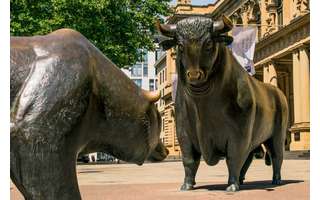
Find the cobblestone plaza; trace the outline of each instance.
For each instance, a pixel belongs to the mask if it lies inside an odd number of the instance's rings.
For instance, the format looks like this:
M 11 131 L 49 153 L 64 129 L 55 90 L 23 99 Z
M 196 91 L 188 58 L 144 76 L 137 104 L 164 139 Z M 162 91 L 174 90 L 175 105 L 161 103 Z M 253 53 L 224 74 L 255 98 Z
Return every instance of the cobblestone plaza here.
M 147 163 L 142 166 L 131 164 L 89 165 L 77 165 L 78 180 L 82 197 L 85 200 L 139 200 L 141 199 L 164 200 L 187 199 L 185 200 L 229 199 L 236 200 L 240 199 L 265 200 L 269 199 L 286 200 L 302 200 L 309 199 L 309 160 L 284 160 L 282 171 L 283 185 L 279 186 L 271 186 L 272 168 L 264 165 L 264 160 L 255 160 L 249 170 L 244 184 L 239 192 L 233 194 L 225 192 L 227 178 L 228 174 L 226 165 L 223 159 L 217 166 L 209 166 L 201 161 L 196 180 L 197 182 L 195 191 L 185 192 L 180 192 L 179 189 L 183 179 L 184 171 L 181 162 L 173 162 Z M 23 199 L 13 184 L 11 184 L 11 200 L 18 200 Z

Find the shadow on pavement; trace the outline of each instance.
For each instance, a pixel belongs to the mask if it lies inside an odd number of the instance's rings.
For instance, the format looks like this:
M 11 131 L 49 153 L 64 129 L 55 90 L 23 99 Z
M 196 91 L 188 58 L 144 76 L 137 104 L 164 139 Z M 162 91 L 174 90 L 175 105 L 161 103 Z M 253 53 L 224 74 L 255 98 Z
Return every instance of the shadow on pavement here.
M 244 184 L 240 186 L 240 190 L 262 190 L 271 191 L 275 190 L 273 188 L 279 187 L 284 185 L 298 183 L 305 182 L 302 180 L 283 180 L 281 185 L 273 185 L 272 186 L 271 181 L 260 181 L 244 182 Z M 218 184 L 214 185 L 204 185 L 193 188 L 196 190 L 200 189 L 213 190 L 220 190 L 225 191 L 226 187 L 227 189 L 227 184 Z
M 80 174 L 85 173 L 100 173 L 104 171 L 92 170 L 85 170 L 87 171 L 82 171 L 76 172 Z

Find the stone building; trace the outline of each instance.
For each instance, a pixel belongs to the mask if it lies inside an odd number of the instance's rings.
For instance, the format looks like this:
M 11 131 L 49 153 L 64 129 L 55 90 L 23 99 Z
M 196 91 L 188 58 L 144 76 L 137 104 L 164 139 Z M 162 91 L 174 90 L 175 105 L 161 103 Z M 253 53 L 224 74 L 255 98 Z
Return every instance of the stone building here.
M 214 3 L 204 6 L 197 6 L 191 5 L 191 1 L 179 1 L 174 8 L 175 14 L 167 19 L 167 23 L 173 24 L 182 19 L 189 16 L 205 16 L 217 19 L 223 14 L 229 17 L 235 25 L 249 26 L 253 26 L 257 27 L 256 43 L 254 60 L 256 73 L 255 77 L 264 82 L 276 85 L 283 91 L 287 98 L 290 110 L 290 115 L 286 150 L 294 151 L 309 150 L 310 130 L 310 93 L 309 89 L 310 69 L 309 65 L 310 49 L 310 17 L 309 0 L 241 0 L 237 1 L 231 0 L 213 0 Z M 163 117 L 163 127 L 161 136 L 168 147 L 171 155 L 180 155 L 179 148 L 176 138 L 172 97 L 172 78 L 175 73 L 175 56 L 174 49 L 170 49 L 156 61 L 155 66 L 158 79 L 164 78 L 158 83 L 162 98 L 158 103 L 160 111 Z

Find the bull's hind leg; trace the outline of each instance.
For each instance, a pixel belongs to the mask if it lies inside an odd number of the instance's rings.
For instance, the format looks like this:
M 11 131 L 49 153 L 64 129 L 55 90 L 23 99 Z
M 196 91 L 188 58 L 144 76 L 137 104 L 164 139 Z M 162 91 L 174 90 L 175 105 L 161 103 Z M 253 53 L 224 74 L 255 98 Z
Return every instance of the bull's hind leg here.
M 244 179 L 245 181 L 245 176 L 253 160 L 253 157 L 256 156 L 256 157 L 259 156 L 259 158 L 262 158 L 264 154 L 264 151 L 261 145 L 255 149 L 251 152 L 250 153 L 241 170 L 239 179 L 239 183 L 242 184 L 243 184 Z
M 281 138 L 277 137 L 272 137 L 274 138 L 271 138 L 264 143 L 269 152 L 271 156 L 273 173 L 272 182 L 272 184 L 276 185 L 280 185 L 281 183 L 281 168 L 283 160 L 284 142 Z
M 249 155 L 244 164 L 240 172 L 239 183 L 240 184 L 242 185 L 245 179 L 245 177 L 246 173 L 250 166 L 252 162 L 254 155 L 254 151 L 252 151 Z
M 272 184 L 277 185 L 281 184 L 281 168 L 283 160 L 284 144 L 285 141 L 284 141 L 283 137 L 280 137 L 274 136 L 268 140 L 264 143 L 267 149 L 271 156 L 273 171 L 273 173 Z
M 272 184 L 277 185 L 281 184 L 281 168 L 283 160 L 283 155 L 284 151 L 286 134 L 287 128 L 288 117 L 287 113 L 287 109 L 288 108 L 284 107 L 281 114 L 282 115 L 278 114 L 279 118 L 276 122 L 273 132 L 272 137 L 269 139 L 264 143 L 267 149 L 270 154 L 272 162 L 273 172 Z

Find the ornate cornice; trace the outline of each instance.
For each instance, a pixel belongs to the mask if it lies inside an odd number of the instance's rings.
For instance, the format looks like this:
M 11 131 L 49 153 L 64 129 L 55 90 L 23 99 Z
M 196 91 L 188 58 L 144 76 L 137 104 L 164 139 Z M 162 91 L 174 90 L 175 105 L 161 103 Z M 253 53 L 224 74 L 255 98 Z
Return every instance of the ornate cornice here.
M 223 14 L 227 16 L 229 16 L 233 14 L 236 10 L 241 9 L 241 8 L 243 5 L 245 3 L 251 0 L 236 0 L 238 1 L 232 0 L 224 0 L 214 11 L 211 15 L 212 18 L 216 19 L 220 17 Z
M 299 41 L 309 40 L 308 39 L 310 35 L 310 14 L 306 14 L 306 15 L 299 17 L 293 21 L 288 25 L 270 35 L 265 37 L 260 41 L 256 45 L 255 55 L 254 60 L 256 66 L 269 61 L 265 58 L 269 58 L 276 53 L 281 51 L 297 43 L 295 48 L 299 48 Z M 291 53 L 289 50 L 284 53 Z

